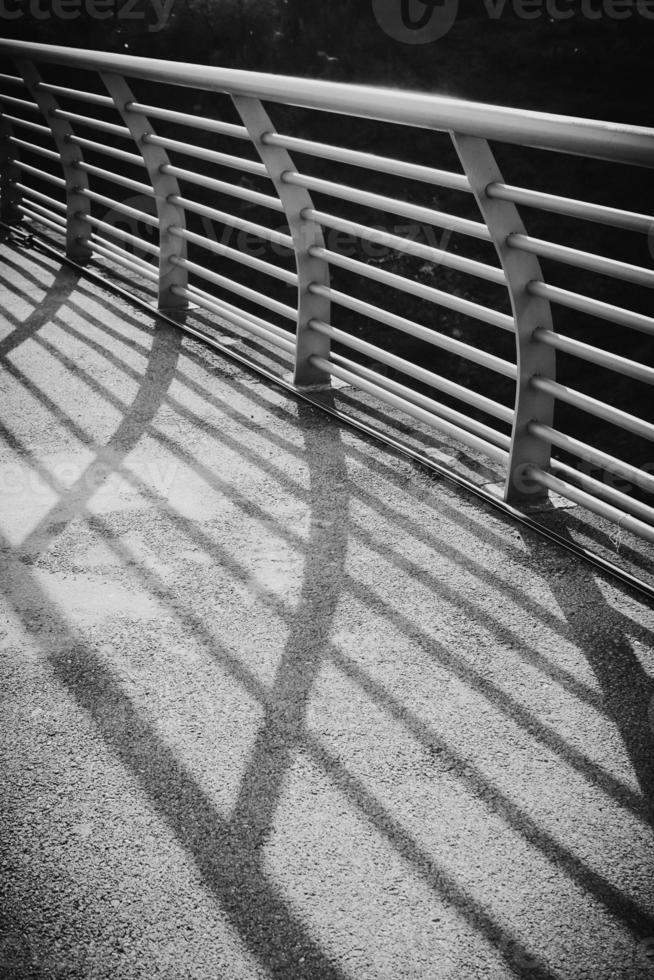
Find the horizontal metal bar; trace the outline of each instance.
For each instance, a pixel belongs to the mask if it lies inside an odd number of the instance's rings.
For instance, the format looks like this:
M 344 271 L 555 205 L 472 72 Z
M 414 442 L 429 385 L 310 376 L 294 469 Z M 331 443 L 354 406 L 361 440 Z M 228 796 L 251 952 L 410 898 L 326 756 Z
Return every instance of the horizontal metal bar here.
M 524 475 L 544 487 L 578 504 L 618 525 L 622 529 L 629 531 L 649 541 L 654 543 L 654 527 L 645 523 L 604 501 L 570 484 L 534 467 L 529 467 Z
M 14 160 L 13 165 L 25 172 L 31 174 L 31 175 L 60 187 L 65 187 L 66 183 L 64 179 L 41 170 L 20 160 Z
M 585 394 L 577 391 L 552 380 L 540 377 L 533 377 L 530 382 L 531 386 L 552 396 L 558 400 L 577 408 L 594 416 L 605 420 L 650 441 L 654 441 L 654 425 Z
M 581 489 L 589 493 L 594 497 L 605 500 L 614 506 L 635 516 L 652 525 L 654 531 L 654 508 L 622 491 L 590 476 L 558 460 L 553 467 L 556 471 L 557 476 L 562 476 L 567 480 L 572 478 L 572 483 L 577 482 L 581 485 Z
M 46 219 L 51 226 L 56 226 L 60 231 L 66 228 L 66 218 L 62 215 L 42 206 L 36 202 L 29 201 L 29 209 L 21 205 L 19 209 L 24 213 L 42 219 Z
M 297 310 L 264 294 L 243 285 L 191 261 L 173 255 L 170 260 L 172 264 L 178 265 L 208 281 L 240 296 L 258 305 L 268 309 L 294 322 L 297 320 Z
M 91 225 L 110 234 L 123 241 L 133 245 L 138 249 L 158 257 L 160 251 L 159 246 L 147 241 L 143 238 L 131 234 L 109 223 L 97 218 L 90 214 L 83 214 L 80 212 L 76 216 L 82 218 Z
M 537 191 L 530 190 L 500 183 L 490 183 L 485 190 L 489 197 L 572 217 L 640 233 L 649 234 L 654 222 L 654 217 Z
M 202 175 L 169 164 L 165 164 L 160 168 L 160 172 L 174 176 L 182 180 L 217 192 L 226 194 L 283 213 L 283 206 L 279 199 L 253 190 L 244 186 L 240 186 Z
M 290 286 L 298 286 L 298 277 L 296 273 L 250 255 L 241 251 L 211 240 L 203 236 L 175 226 L 169 226 L 169 233 L 174 236 L 194 243 L 224 257 L 253 269 L 263 274 L 276 278 Z
M 71 134 L 66 137 L 66 141 L 84 148 L 119 159 L 135 166 L 144 167 L 145 165 L 142 157 L 136 154 L 81 137 L 76 134 Z
M 320 211 L 308 207 L 301 213 L 304 218 L 315 221 L 326 227 L 332 228 L 361 239 L 421 258 L 434 264 L 440 265 L 502 285 L 506 285 L 506 278 L 502 269 L 441 249 L 379 229 L 373 228 Z
M 109 209 L 126 215 L 136 220 L 155 227 L 159 225 L 158 218 L 136 209 L 86 188 L 77 188 L 77 193 L 91 200 L 104 205 Z
M 148 277 L 152 278 L 152 271 L 158 272 L 158 262 L 152 263 L 130 252 L 119 244 L 93 231 L 89 239 L 84 239 L 93 245 L 98 244 L 104 248 L 113 252 L 129 261 L 136 268 L 142 269 Z
M 333 161 L 400 177 L 407 180 L 414 180 L 464 192 L 473 192 L 468 179 L 465 175 L 445 171 L 365 152 L 271 132 L 263 134 L 262 141 L 265 145 L 281 147 L 291 152 L 301 153 Z
M 654 287 L 654 270 L 649 269 L 558 244 L 552 243 L 526 235 L 514 233 L 507 236 L 507 246 L 575 267 L 649 287 Z
M 333 362 L 391 393 L 413 404 L 437 415 L 486 441 L 507 451 L 510 449 L 510 437 L 458 411 L 416 391 L 373 370 L 332 352 L 329 356 Z
M 0 94 L 0 103 L 7 103 L 14 106 L 30 110 L 40 114 L 40 109 L 37 103 L 16 97 L 4 94 Z
M 57 108 L 50 111 L 50 113 L 53 117 L 67 120 L 73 122 L 111 134 L 130 139 L 131 135 L 129 129 L 123 126 L 110 123 L 80 114 Z
M 190 285 L 187 290 L 211 303 L 224 312 L 245 317 L 252 323 L 290 344 L 295 350 L 295 335 L 282 327 L 276 325 L 250 312 L 233 305 L 227 301 L 201 289 L 196 285 Z M 183 291 L 184 287 L 173 286 L 173 291 Z
M 642 364 L 576 340 L 542 328 L 538 328 L 534 331 L 533 338 L 537 341 L 562 352 L 570 354 L 587 362 L 596 364 L 620 374 L 648 384 L 654 384 L 654 369 Z
M 114 101 L 108 96 L 80 91 L 79 90 L 45 82 L 40 82 L 36 84 L 38 89 L 58 95 L 92 104 L 110 107 L 114 107 Z
M 108 243 L 102 243 L 93 235 L 91 239 L 91 244 L 93 251 L 107 258 L 120 264 L 139 275 L 157 282 L 159 278 L 158 270 L 148 267 L 137 262 L 132 258 L 126 256 Z
M 36 190 L 33 188 L 20 182 L 16 182 L 14 186 L 19 191 L 32 197 L 50 207 L 53 207 L 61 211 L 66 212 L 67 210 L 67 206 L 65 202 L 53 198 Z
M 514 411 L 510 408 L 389 352 L 371 343 L 349 334 L 327 323 L 313 319 L 309 324 L 312 329 L 351 349 L 356 350 L 430 386 L 509 424 L 513 423 Z
M 489 369 L 513 380 L 517 379 L 517 368 L 514 364 L 443 334 L 436 330 L 414 322 L 344 293 L 316 283 L 311 283 L 308 288 L 310 292 L 324 296 L 337 304 L 378 322 L 383 323 L 395 329 Z
M 286 171 L 282 175 L 283 182 L 354 203 L 361 206 L 399 215 L 420 222 L 438 227 L 486 241 L 491 241 L 491 235 L 485 224 L 385 196 L 292 171 Z
M 654 494 L 654 475 L 647 473 L 643 470 L 568 435 L 554 428 L 531 420 L 527 427 L 530 434 L 552 445 L 632 483 L 647 492 Z
M 282 246 L 292 251 L 294 249 L 293 240 L 291 236 L 235 216 L 226 212 L 215 209 L 175 194 L 170 200 L 187 210 L 196 213 L 210 220 L 227 225 L 257 236 L 260 238 Z
M 339 254 L 321 247 L 311 246 L 308 252 L 315 257 L 324 259 L 331 264 L 430 302 L 482 321 L 513 333 L 514 325 L 512 317 L 448 293 L 377 267 Z
M 53 135 L 51 129 L 47 126 L 17 117 L 3 112 L 2 114 L 4 119 L 13 125 L 17 125 L 29 130 L 35 132 L 53 139 Z
M 527 291 L 532 295 L 547 299 L 554 303 L 609 321 L 615 325 L 624 326 L 650 335 L 654 335 L 654 318 L 619 307 L 573 292 L 538 281 L 531 281 L 527 286 Z
M 60 162 L 61 157 L 57 151 L 51 150 L 13 136 L 9 136 L 9 142 L 30 152 L 58 162 Z
M 200 129 L 206 132 L 210 132 L 250 141 L 249 133 L 245 127 L 217 120 L 207 117 L 203 117 L 144 104 L 137 102 L 131 102 L 126 105 L 127 110 L 144 114 L 149 118 L 162 119 L 177 124 Z
M 128 178 L 114 171 L 109 171 L 103 168 L 87 163 L 83 160 L 75 164 L 75 169 L 97 176 L 109 182 L 115 183 L 128 188 L 142 195 L 153 197 L 155 196 L 155 192 L 151 185 Z
M 651 132 L 648 128 L 497 106 L 430 94 L 393 89 L 189 64 L 180 62 L 17 41 L 2 40 L 0 50 L 7 55 L 97 71 L 113 72 L 135 78 L 262 99 L 267 101 L 411 126 L 463 133 L 487 139 L 644 166 L 654 166 L 654 149 Z
M 422 422 L 429 424 L 462 443 L 492 459 L 506 464 L 509 454 L 499 447 L 488 442 L 434 414 L 394 394 L 382 387 L 378 383 L 374 384 L 352 370 L 345 368 L 331 360 L 313 355 L 310 358 L 311 363 L 321 370 L 351 384 L 354 387 L 372 394 L 383 402 Z
M 23 205 L 18 205 L 17 210 L 32 220 L 44 225 L 59 233 L 65 232 L 65 223 L 60 220 L 56 221 L 42 216 Z
M 16 76 L 3 73 L 0 73 L 0 83 L 10 84 L 15 85 L 19 87 L 24 87 L 25 83 L 23 78 L 19 76 Z
M 295 344 L 291 336 L 274 326 L 251 314 L 246 313 L 213 297 L 194 287 L 186 288 L 174 285 L 170 290 L 176 295 L 184 297 L 226 320 L 232 324 L 245 330 L 249 333 L 264 339 L 279 348 L 293 354 L 295 350 Z
M 146 134 L 143 138 L 143 142 L 148 143 L 189 155 L 196 159 L 200 159 L 253 174 L 260 177 L 269 178 L 268 172 L 264 164 L 253 160 L 200 147 L 152 134 Z

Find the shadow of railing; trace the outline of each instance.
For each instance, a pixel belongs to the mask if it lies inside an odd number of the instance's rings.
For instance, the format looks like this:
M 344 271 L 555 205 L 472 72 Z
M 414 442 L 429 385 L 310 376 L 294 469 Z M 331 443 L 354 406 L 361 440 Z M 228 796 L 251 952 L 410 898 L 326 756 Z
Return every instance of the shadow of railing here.
M 607 604 L 584 572 L 585 593 L 526 585 L 531 555 L 477 507 L 440 494 L 437 503 L 425 481 L 407 476 L 407 467 L 348 436 L 317 410 L 291 402 L 228 371 L 216 375 L 213 358 L 172 328 L 121 311 L 121 331 L 97 316 L 103 300 L 56 269 L 47 287 L 49 315 L 13 319 L 2 362 L 12 377 L 54 422 L 95 452 L 74 482 L 61 482 L 22 438 L 3 425 L 4 438 L 58 497 L 15 548 L 3 541 L 9 601 L 33 640 L 47 654 L 57 679 L 92 718 L 100 735 L 174 831 L 233 927 L 270 975 L 303 979 L 345 977 L 342 965 L 271 873 L 265 852 L 277 832 L 283 796 L 299 756 L 305 757 L 406 867 L 519 977 L 549 978 L 558 975 L 543 952 L 502 915 L 501 908 L 440 845 L 437 826 L 418 830 L 408 804 L 362 771 L 359 755 L 374 757 L 374 744 L 355 732 L 344 758 L 337 752 L 333 726 L 322 732 L 309 718 L 327 672 L 335 670 L 362 693 L 366 708 L 403 732 L 397 750 L 420 751 L 435 762 L 432 776 L 455 783 L 473 807 L 533 859 L 639 937 L 653 933 L 654 923 L 644 907 L 615 882 L 612 870 L 592 867 L 575 837 L 565 842 L 536 800 L 506 780 L 491 758 L 499 746 L 543 749 L 579 785 L 636 821 L 647 820 L 652 800 L 652 782 L 643 730 L 650 687 L 630 648 L 626 632 L 652 639 L 645 626 L 612 612 L 598 630 L 603 637 L 619 629 L 618 652 L 599 649 L 592 628 L 569 615 L 589 604 L 595 617 Z M 255 704 L 261 713 L 228 816 L 221 812 L 112 667 L 112 656 L 102 655 L 42 585 L 31 567 L 73 523 L 87 525 L 131 576 L 138 589 L 156 598 L 168 615 Z M 146 439 L 193 472 L 195 482 L 289 549 L 303 567 L 295 604 L 284 594 L 285 582 L 256 581 L 249 556 L 200 521 L 182 513 L 130 468 L 129 453 Z M 152 548 L 183 541 L 205 554 L 204 595 L 181 594 L 170 577 L 146 561 L 107 516 L 91 508 L 92 499 L 115 474 L 133 485 L 159 517 Z M 512 683 L 511 668 L 554 685 L 565 711 L 582 710 L 617 726 L 639 782 L 639 790 L 540 714 L 536 696 Z M 103 445 L 94 447 L 92 429 L 60 407 L 57 391 L 30 377 L 10 356 L 28 341 L 64 368 L 84 391 L 119 413 L 119 423 Z M 284 639 L 273 654 L 270 681 L 222 635 L 233 635 L 206 612 L 222 600 L 210 577 L 228 576 L 245 589 L 236 599 L 240 621 L 256 613 L 278 619 Z M 221 455 L 239 459 L 289 503 L 285 516 L 268 506 L 265 495 L 208 463 Z M 450 726 L 462 705 L 442 692 L 450 680 L 496 732 L 474 725 Z M 518 629 L 523 622 L 567 649 L 564 658 Z M 190 443 L 161 414 L 169 413 L 202 436 L 204 443 Z M 570 653 L 576 647 L 585 655 L 598 683 L 593 686 Z M 352 641 L 338 641 L 343 605 L 352 617 Z M 52 266 L 36 264 L 20 272 L 37 286 Z M 96 366 L 75 361 L 66 347 L 82 344 Z M 102 379 L 102 364 L 124 376 L 116 391 Z M 67 323 L 70 309 L 85 316 L 88 334 Z M 270 430 L 259 432 L 249 416 L 274 415 Z M 502 845 L 488 843 L 481 860 L 497 861 Z M 430 777 L 417 790 L 428 801 L 434 792 Z M 42 336 L 41 326 L 56 323 L 57 335 Z M 392 652 L 396 636 L 404 638 L 401 652 Z M 472 644 L 488 644 L 482 659 Z M 42 615 L 49 621 L 48 637 L 41 630 Z M 467 645 L 465 623 L 474 625 Z

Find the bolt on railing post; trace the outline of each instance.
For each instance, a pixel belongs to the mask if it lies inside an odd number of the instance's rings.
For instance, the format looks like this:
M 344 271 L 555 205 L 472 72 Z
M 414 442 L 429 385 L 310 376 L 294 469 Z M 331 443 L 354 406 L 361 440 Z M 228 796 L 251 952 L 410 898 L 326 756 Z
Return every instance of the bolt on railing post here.
M 19 154 L 11 147 L 10 138 L 13 134 L 13 129 L 11 125 L 5 118 L 0 108 L 0 220 L 9 225 L 17 225 L 21 219 L 21 215 L 16 208 L 21 199 L 14 184 L 19 178 L 19 170 L 14 163 Z
M 284 173 L 296 170 L 287 150 L 266 143 L 266 135 L 275 133 L 275 129 L 260 100 L 251 97 L 231 96 L 256 149 L 268 172 L 283 206 L 293 241 L 298 279 L 298 307 L 294 383 L 302 387 L 331 385 L 331 376 L 311 363 L 312 356 L 329 358 L 330 340 L 310 327 L 312 319 L 330 322 L 330 303 L 328 298 L 314 294 L 309 289 L 311 284 L 330 286 L 329 263 L 311 254 L 312 247 L 325 247 L 322 228 L 315 222 L 305 217 L 305 211 L 313 208 L 313 202 L 307 190 L 284 182 Z
M 172 258 L 187 259 L 186 240 L 170 233 L 173 228 L 186 229 L 185 209 L 171 201 L 172 196 L 180 195 L 179 183 L 175 177 L 161 170 L 170 164 L 169 156 L 163 148 L 148 142 L 147 137 L 156 133 L 145 115 L 132 109 L 129 104 L 136 100 L 130 88 L 122 76 L 111 73 L 101 73 L 101 77 L 106 88 L 134 140 L 143 159 L 154 192 L 159 228 L 159 272 L 158 309 L 171 311 L 188 309 L 188 299 L 173 292 L 173 287 L 188 289 L 188 271 L 173 262 Z
M 66 256 L 78 262 L 85 262 L 90 258 L 92 253 L 89 241 L 91 230 L 90 224 L 86 219 L 89 209 L 88 199 L 79 192 L 88 189 L 88 178 L 86 173 L 77 167 L 82 160 L 81 149 L 69 141 L 69 137 L 74 133 L 70 121 L 55 116 L 55 112 L 59 107 L 57 100 L 50 92 L 41 88 L 42 79 L 36 67 L 29 61 L 18 59 L 16 64 L 29 91 L 49 126 L 58 151 L 65 184 L 66 202 Z
M 490 233 L 506 277 L 515 324 L 518 379 L 516 389 L 515 410 L 504 499 L 513 504 L 534 503 L 547 498 L 547 490 L 527 478 L 528 467 L 535 466 L 545 470 L 549 469 L 551 446 L 530 434 L 528 426 L 533 421 L 552 426 L 554 402 L 551 396 L 536 390 L 530 383 L 535 375 L 555 380 L 556 363 L 554 350 L 534 339 L 534 331 L 538 328 L 552 330 L 552 316 L 549 301 L 529 295 L 528 283 L 543 279 L 540 264 L 535 256 L 510 247 L 506 240 L 513 233 L 527 234 L 515 204 L 489 197 L 485 190 L 493 182 L 503 182 L 503 177 L 486 139 L 453 133 L 452 139 Z

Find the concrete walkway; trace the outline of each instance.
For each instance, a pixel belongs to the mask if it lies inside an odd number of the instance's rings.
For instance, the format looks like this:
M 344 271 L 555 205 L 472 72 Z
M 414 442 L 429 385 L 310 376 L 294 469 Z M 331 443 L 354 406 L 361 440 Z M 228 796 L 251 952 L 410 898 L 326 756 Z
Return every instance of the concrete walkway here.
M 625 980 L 654 976 L 653 772 L 654 610 L 539 538 L 298 402 L 35 251 L 3 248 L 0 271 L 2 607 L 1 978 L 368 980 L 502 978 Z

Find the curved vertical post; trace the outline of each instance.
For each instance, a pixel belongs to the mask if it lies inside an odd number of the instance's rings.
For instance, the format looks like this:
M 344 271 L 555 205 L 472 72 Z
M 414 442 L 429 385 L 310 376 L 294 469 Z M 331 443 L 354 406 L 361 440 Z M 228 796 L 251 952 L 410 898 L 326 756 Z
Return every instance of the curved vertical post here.
M 130 103 L 135 101 L 133 93 L 122 76 L 111 73 L 101 73 L 102 80 L 141 154 L 155 194 L 155 202 L 159 224 L 159 272 L 158 309 L 170 311 L 188 309 L 188 299 L 173 292 L 173 287 L 188 288 L 188 272 L 170 260 L 174 258 L 186 259 L 187 251 L 186 240 L 170 233 L 173 228 L 186 229 L 185 210 L 170 200 L 173 195 L 180 195 L 179 183 L 175 177 L 161 170 L 170 163 L 168 155 L 163 148 L 148 142 L 147 137 L 155 133 L 146 115 L 132 110 Z
M 68 137 L 74 134 L 70 121 L 55 116 L 55 112 L 59 107 L 57 100 L 50 92 L 42 89 L 40 73 L 32 63 L 18 58 L 17 65 L 28 89 L 50 128 L 59 154 L 65 185 L 67 211 L 66 216 L 66 256 L 78 262 L 86 262 L 91 256 L 92 252 L 88 241 L 92 229 L 86 218 L 89 207 L 89 199 L 79 192 L 88 188 L 88 177 L 77 165 L 83 160 L 80 148 L 69 141 Z
M 330 287 L 329 266 L 325 261 L 310 254 L 312 246 L 325 247 L 322 227 L 304 216 L 305 209 L 313 208 L 313 203 L 307 190 L 283 182 L 284 173 L 295 169 L 292 159 L 285 149 L 266 144 L 266 135 L 274 133 L 275 129 L 260 100 L 251 97 L 231 96 L 256 149 L 268 172 L 282 203 L 293 240 L 298 279 L 298 309 L 294 379 L 296 385 L 303 387 L 332 384 L 330 375 L 315 367 L 310 360 L 312 356 L 329 357 L 330 339 L 310 328 L 312 319 L 330 322 L 330 302 L 326 297 L 315 295 L 308 290 L 312 283 Z
M 16 208 L 21 199 L 14 185 L 19 178 L 19 171 L 14 162 L 18 157 L 17 151 L 13 149 L 10 140 L 13 133 L 13 128 L 2 113 L 0 96 L 0 219 L 8 225 L 17 225 L 21 219 L 21 214 Z
M 530 381 L 535 375 L 555 379 L 555 351 L 534 339 L 535 328 L 552 329 L 552 317 L 549 301 L 529 295 L 527 288 L 530 281 L 543 279 L 540 264 L 535 256 L 510 247 L 506 241 L 512 232 L 527 234 L 517 208 L 512 203 L 490 198 L 485 190 L 492 182 L 502 182 L 503 178 L 492 152 L 486 140 L 452 132 L 453 142 L 491 235 L 506 277 L 515 324 L 518 379 L 508 472 L 503 496 L 507 502 L 517 504 L 547 499 L 547 490 L 526 478 L 526 470 L 531 465 L 547 470 L 550 463 L 550 445 L 530 434 L 528 427 L 531 420 L 552 426 L 554 402 L 552 397 L 533 388 Z

